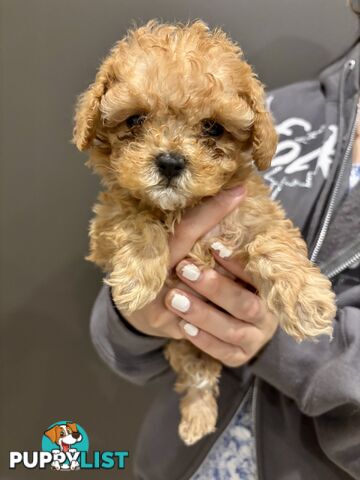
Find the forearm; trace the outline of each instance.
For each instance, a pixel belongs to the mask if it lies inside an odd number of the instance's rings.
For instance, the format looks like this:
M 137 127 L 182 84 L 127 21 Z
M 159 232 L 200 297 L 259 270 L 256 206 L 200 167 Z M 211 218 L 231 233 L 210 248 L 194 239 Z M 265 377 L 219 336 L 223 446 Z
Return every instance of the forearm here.
M 168 364 L 163 355 L 163 347 L 168 340 L 164 338 L 147 336 L 137 332 L 128 326 L 114 306 L 112 301 L 109 287 L 103 286 L 95 302 L 91 316 L 90 330 L 92 341 L 99 355 L 109 367 L 122 377 L 136 384 L 142 385 L 162 374 L 166 372 L 169 368 Z
M 269 343 L 252 362 L 251 369 L 253 373 L 272 385 L 296 402 L 301 411 L 307 415 L 312 416 L 320 415 L 335 408 L 350 400 L 360 405 L 360 381 L 355 383 L 355 378 L 359 375 L 357 366 L 358 366 L 360 347 L 360 310 L 352 307 L 345 307 L 340 309 L 334 322 L 334 332 L 332 341 L 326 336 L 320 336 L 317 342 L 305 341 L 301 343 L 297 343 L 291 338 L 279 329 Z
M 359 368 L 360 346 L 360 309 L 348 306 L 340 309 L 334 323 L 334 339 L 330 342 L 328 337 L 321 337 L 318 343 L 310 342 L 297 343 L 279 329 L 271 341 L 252 363 L 250 367 L 253 373 L 295 401 L 302 413 L 313 418 L 320 446 L 330 459 L 355 478 L 360 478 L 360 461 L 358 450 L 360 443 L 360 375 Z

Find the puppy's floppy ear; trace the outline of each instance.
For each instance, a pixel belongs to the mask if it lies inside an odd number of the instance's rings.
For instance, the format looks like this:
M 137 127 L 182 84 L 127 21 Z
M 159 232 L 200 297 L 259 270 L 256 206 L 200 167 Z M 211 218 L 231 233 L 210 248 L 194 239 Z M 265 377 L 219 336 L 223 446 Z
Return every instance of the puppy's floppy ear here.
M 79 96 L 75 111 L 75 123 L 73 133 L 73 142 L 79 150 L 86 150 L 90 145 L 96 133 L 96 130 L 99 123 L 101 114 L 100 109 L 100 105 L 102 97 L 106 92 L 110 85 L 110 82 L 114 79 L 113 66 L 113 55 L 110 55 L 101 66 L 96 76 L 95 81 L 84 93 Z
M 254 120 L 252 136 L 253 154 L 254 161 L 259 170 L 264 170 L 269 167 L 276 150 L 278 138 L 271 115 L 266 107 L 263 88 L 260 82 L 253 76 L 252 88 L 249 93 L 250 103 L 253 109 L 255 115 Z
M 53 443 L 56 443 L 57 435 L 57 431 L 58 427 L 56 426 L 55 426 L 50 429 L 44 432 L 44 435 L 48 437 Z
M 71 430 L 73 432 L 77 432 L 77 427 L 76 423 L 67 423 L 67 425 Z

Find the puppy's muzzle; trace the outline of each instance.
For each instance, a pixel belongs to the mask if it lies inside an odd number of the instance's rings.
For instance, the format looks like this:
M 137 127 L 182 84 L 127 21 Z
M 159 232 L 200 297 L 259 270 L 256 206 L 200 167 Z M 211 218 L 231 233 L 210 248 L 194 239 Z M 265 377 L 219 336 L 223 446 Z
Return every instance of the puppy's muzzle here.
M 185 157 L 179 153 L 173 152 L 160 152 L 155 158 L 155 162 L 159 171 L 161 175 L 169 181 L 176 177 L 180 175 L 182 171 L 185 167 Z

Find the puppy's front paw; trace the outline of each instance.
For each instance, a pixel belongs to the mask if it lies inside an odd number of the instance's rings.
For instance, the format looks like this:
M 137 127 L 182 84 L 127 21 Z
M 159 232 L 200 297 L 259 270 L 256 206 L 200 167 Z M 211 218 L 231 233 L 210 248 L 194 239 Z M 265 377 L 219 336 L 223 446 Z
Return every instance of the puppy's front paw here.
M 51 469 L 59 471 L 61 469 L 59 461 L 54 461 L 51 465 Z
M 150 288 L 151 286 L 142 284 L 138 281 L 133 279 L 122 284 L 110 277 L 110 279 L 104 281 L 112 287 L 112 295 L 114 302 L 119 310 L 125 313 L 132 313 L 135 311 L 139 310 L 154 299 L 157 295 L 161 287 L 159 288 Z
M 72 471 L 79 470 L 80 468 L 80 466 L 78 462 L 76 461 L 72 461 L 71 464 L 70 468 Z
M 278 299 L 281 299 L 280 310 L 284 313 L 280 313 L 281 325 L 286 332 L 297 340 L 310 339 L 322 334 L 332 336 L 333 326 L 332 328 L 333 321 L 336 311 L 335 300 L 335 296 L 331 289 L 331 283 L 319 270 L 316 266 L 310 265 L 308 268 L 290 274 L 286 282 L 279 282 L 275 289 L 278 289 Z
M 167 273 L 167 269 L 159 264 L 155 268 L 150 268 L 145 264 L 138 264 L 137 269 L 131 268 L 131 261 L 116 266 L 105 283 L 112 287 L 112 293 L 113 299 L 118 309 L 125 313 L 131 313 L 142 308 L 156 298 L 165 281 Z

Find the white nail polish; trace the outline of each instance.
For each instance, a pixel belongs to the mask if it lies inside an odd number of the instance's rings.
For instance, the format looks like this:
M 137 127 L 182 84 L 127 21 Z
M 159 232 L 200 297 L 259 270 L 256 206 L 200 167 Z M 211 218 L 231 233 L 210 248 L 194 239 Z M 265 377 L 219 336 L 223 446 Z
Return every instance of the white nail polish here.
M 194 337 L 199 333 L 199 329 L 195 326 L 189 323 L 185 323 L 183 326 L 183 328 L 188 335 Z
M 231 250 L 220 242 L 218 241 L 216 241 L 211 244 L 211 248 L 212 248 L 217 251 L 220 257 L 223 258 L 227 258 L 231 256 L 232 252 Z
M 201 273 L 199 269 L 196 265 L 192 264 L 187 264 L 181 269 L 181 273 L 183 277 L 191 281 L 197 281 L 199 278 Z
M 188 311 L 190 307 L 190 300 L 186 296 L 176 293 L 175 293 L 171 301 L 171 306 L 175 309 L 179 311 L 184 313 Z

